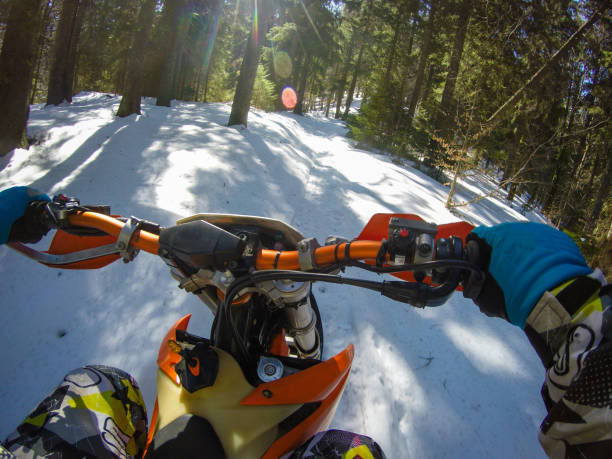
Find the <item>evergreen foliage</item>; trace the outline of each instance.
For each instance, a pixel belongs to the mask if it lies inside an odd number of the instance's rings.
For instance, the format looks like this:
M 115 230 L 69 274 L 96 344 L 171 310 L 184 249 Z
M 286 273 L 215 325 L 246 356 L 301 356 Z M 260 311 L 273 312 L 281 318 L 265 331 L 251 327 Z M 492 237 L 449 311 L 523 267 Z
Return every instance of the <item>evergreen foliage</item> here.
M 251 99 L 251 104 L 255 107 L 267 111 L 273 111 L 275 108 L 276 95 L 274 85 L 263 65 L 258 66 Z
M 331 117 L 344 117 L 360 147 L 380 149 L 412 160 L 450 187 L 448 207 L 462 206 L 452 195 L 453 180 L 474 169 L 484 169 L 498 177 L 500 189 L 508 200 L 523 196 L 527 207 L 539 207 L 553 223 L 574 233 L 594 259 L 610 264 L 597 248 L 606 246 L 612 218 L 612 152 L 610 148 L 612 99 L 612 39 L 609 2 L 601 0 L 578 0 L 571 2 L 538 2 L 495 0 L 266 0 L 266 27 L 259 37 L 263 49 L 257 67 L 250 104 L 266 110 L 285 110 L 279 97 L 284 86 L 292 86 L 298 95 L 297 114 L 317 110 Z M 162 75 L 171 76 L 168 97 L 209 102 L 230 102 L 234 97 L 254 15 L 252 0 L 156 0 L 149 47 L 144 51 L 141 94 L 158 97 Z M 86 7 L 77 47 L 72 91 L 89 90 L 123 94 L 139 12 L 146 0 L 80 0 Z M 28 67 L 32 69 L 29 102 L 46 101 L 63 6 L 77 0 L 46 0 L 36 7 L 36 52 Z M 10 8 L 17 0 L 0 0 L 0 43 L 4 48 Z M 594 14 L 594 22 L 558 59 L 552 57 L 569 39 Z M 541 69 L 546 68 L 492 123 L 487 120 Z M 176 24 L 163 19 L 169 5 L 180 5 Z M 358 96 L 362 108 L 354 113 L 347 106 Z M 166 53 L 172 53 L 171 70 L 163 71 Z M 169 36 L 174 27 L 178 39 L 169 50 Z

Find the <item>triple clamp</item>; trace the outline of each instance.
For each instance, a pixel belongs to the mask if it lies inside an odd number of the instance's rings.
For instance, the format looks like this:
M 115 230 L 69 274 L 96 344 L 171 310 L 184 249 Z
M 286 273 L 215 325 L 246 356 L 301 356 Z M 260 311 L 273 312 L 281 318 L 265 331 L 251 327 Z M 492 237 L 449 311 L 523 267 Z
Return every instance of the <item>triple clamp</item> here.
M 131 216 L 125 223 L 118 236 L 116 244 L 116 247 L 119 251 L 120 256 L 123 258 L 124 263 L 127 263 L 133 260 L 140 250 L 133 246 L 132 243 L 135 233 L 140 230 L 143 223 L 143 221 L 135 217 Z

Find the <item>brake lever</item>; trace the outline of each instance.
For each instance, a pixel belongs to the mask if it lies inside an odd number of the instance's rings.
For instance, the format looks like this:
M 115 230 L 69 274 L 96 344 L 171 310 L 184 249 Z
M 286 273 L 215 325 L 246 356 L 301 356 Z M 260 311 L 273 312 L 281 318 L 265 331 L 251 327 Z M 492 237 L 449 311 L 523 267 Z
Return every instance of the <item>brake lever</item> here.
M 78 212 L 89 211 L 99 213 L 106 215 L 110 215 L 110 206 L 105 205 L 87 206 L 82 206 L 79 200 L 75 198 L 61 194 L 55 196 L 51 202 L 45 202 L 44 211 L 40 218 L 40 223 L 50 229 L 60 229 L 74 235 L 81 236 L 102 236 L 107 234 L 94 228 L 73 226 L 70 222 L 70 217 Z
M 396 301 L 406 303 L 418 308 L 431 307 L 436 307 L 445 303 L 448 298 L 455 290 L 459 283 L 459 272 L 455 270 L 443 284 L 438 286 L 433 286 L 420 282 L 390 281 L 384 281 L 381 290 L 381 294 Z

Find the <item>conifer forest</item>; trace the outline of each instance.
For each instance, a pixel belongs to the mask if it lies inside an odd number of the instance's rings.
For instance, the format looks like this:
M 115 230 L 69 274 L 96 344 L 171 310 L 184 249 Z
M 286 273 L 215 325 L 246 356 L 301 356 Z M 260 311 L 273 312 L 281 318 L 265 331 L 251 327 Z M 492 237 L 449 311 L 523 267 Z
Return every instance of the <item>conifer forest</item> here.
M 232 108 L 227 125 L 248 125 L 249 106 L 268 111 L 293 110 L 297 115 L 315 111 L 326 117 L 344 120 L 357 147 L 411 160 L 421 170 L 448 186 L 447 207 L 459 211 L 465 204 L 452 195 L 458 178 L 484 170 L 496 181 L 508 201 L 527 195 L 524 206 L 540 209 L 550 222 L 572 235 L 589 261 L 609 271 L 612 263 L 612 74 L 612 5 L 606 0 L 225 0 L 0 0 L 0 155 L 28 146 L 27 125 L 29 104 L 68 104 L 76 93 L 87 90 L 121 95 L 117 117 L 140 113 L 141 96 L 155 98 L 157 105 L 170 107 L 172 100 L 230 103 Z

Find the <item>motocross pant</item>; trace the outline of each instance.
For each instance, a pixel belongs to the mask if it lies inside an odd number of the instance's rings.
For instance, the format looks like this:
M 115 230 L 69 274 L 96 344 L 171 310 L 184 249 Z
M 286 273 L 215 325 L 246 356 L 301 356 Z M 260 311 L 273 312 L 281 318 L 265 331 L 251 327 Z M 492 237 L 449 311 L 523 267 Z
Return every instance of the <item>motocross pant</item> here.
M 147 418 L 145 405 L 138 385 L 129 374 L 119 369 L 102 366 L 87 366 L 68 373 L 62 382 L 49 396 L 44 399 L 4 442 L 0 450 L 0 458 L 32 458 L 36 457 L 79 458 L 140 458 L 146 445 L 147 431 Z
M 146 446 L 147 432 L 147 421 L 146 408 L 139 388 L 135 380 L 127 373 L 116 368 L 101 366 L 87 366 L 69 373 L 58 387 L 38 405 L 35 409 L 0 446 L 0 459 L 47 457 L 64 459 L 79 458 L 141 458 Z M 369 437 L 341 430 L 330 430 L 315 435 L 294 451 L 285 455 L 282 459 L 299 459 L 313 457 L 348 459 L 359 457 L 366 459 L 379 459 L 385 457 L 380 446 Z

